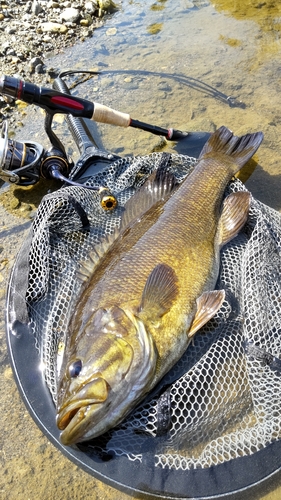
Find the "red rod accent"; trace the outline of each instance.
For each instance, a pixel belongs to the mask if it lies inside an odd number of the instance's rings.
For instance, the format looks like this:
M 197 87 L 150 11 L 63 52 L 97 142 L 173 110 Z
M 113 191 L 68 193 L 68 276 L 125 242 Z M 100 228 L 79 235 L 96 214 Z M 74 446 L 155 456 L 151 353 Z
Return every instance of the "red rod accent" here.
M 84 108 L 84 106 L 80 103 L 70 98 L 66 97 L 59 96 L 55 96 L 51 98 L 51 102 L 59 106 L 63 106 L 69 108 L 79 110 L 83 110 Z
M 19 80 L 19 86 L 17 92 L 17 99 L 21 99 L 23 87 L 23 81 L 21 80 Z
M 167 135 L 167 139 L 171 139 L 173 135 L 173 128 L 169 128 L 168 131 Z

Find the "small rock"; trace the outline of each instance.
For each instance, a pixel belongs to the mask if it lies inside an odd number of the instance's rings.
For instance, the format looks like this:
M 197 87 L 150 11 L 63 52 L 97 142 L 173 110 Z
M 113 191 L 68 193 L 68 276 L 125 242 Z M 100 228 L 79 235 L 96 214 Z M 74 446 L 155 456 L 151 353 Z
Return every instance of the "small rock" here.
M 48 42 L 52 42 L 52 37 L 48 35 L 44 35 L 46 36 L 43 36 L 43 41 L 47 43 Z
M 67 33 L 68 29 L 64 24 L 57 23 L 51 22 L 45 22 L 40 24 L 39 28 L 41 28 L 42 32 L 49 32 L 56 33 L 60 33 L 62 34 Z
M 117 32 L 117 28 L 113 27 L 108 29 L 107 28 L 106 35 L 109 36 L 114 36 Z
M 31 7 L 31 11 L 35 16 L 36 14 L 36 16 L 42 12 L 43 12 L 43 9 L 41 5 L 35 0 L 34 0 Z
M 9 34 L 7 35 L 15 34 L 17 31 L 15 27 L 7 26 L 5 29 L 5 33 Z
M 75 28 L 76 26 L 76 24 L 72 22 L 67 22 L 63 23 L 69 28 Z
M 19 63 L 20 61 L 19 57 L 16 56 L 12 57 L 11 62 L 11 64 L 12 64 L 14 65 Z
M 43 61 L 38 57 L 36 57 L 32 58 L 29 62 L 29 69 L 33 72 L 37 66 L 42 65 L 43 65 Z
M 30 22 L 31 16 L 31 14 L 27 13 L 23 15 L 22 20 L 24 22 Z
M 60 16 L 60 20 L 63 21 L 74 23 L 75 23 L 79 20 L 80 16 L 80 13 L 78 9 L 70 7 L 71 8 L 67 8 L 64 10 L 63 11 Z
M 88 19 L 81 19 L 80 21 L 80 25 L 83 26 L 89 26 L 90 23 Z
M 91 37 L 93 35 L 93 31 L 90 29 L 86 30 L 84 30 L 83 33 L 84 37 Z
M 6 52 L 7 50 L 10 46 L 10 42 L 8 41 L 7 41 L 2 44 L 2 48 L 3 52 Z
M 10 203 L 10 207 L 12 210 L 16 210 L 17 209 L 21 206 L 21 202 L 16 198 L 15 197 L 11 199 Z
M 85 8 L 86 12 L 93 13 L 97 10 L 97 5 L 94 3 L 90 1 L 89 1 L 85 3 Z
M 44 72 L 44 66 L 43 64 L 39 64 L 37 65 L 36 65 L 35 69 L 35 73 L 38 74 L 43 74 Z
M 13 48 L 9 48 L 8 50 L 7 48 L 6 55 L 9 56 L 16 56 L 15 50 Z
M 34 69 L 38 64 L 43 64 L 43 62 L 40 57 L 35 57 L 31 59 L 29 63 L 30 67 Z
M 160 82 L 157 86 L 159 90 L 167 92 L 171 92 L 172 90 L 172 89 L 169 84 L 168 84 L 165 82 Z
M 29 13 L 30 11 L 31 13 L 32 3 L 31 1 L 30 1 L 28 1 L 25 6 L 25 10 L 24 8 L 25 12 Z

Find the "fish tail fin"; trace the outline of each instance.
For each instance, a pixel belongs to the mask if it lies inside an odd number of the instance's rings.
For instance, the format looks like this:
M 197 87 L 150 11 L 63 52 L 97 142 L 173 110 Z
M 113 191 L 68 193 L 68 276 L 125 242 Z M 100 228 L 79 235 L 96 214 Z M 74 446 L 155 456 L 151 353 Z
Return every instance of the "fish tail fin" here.
M 247 134 L 240 137 L 234 136 L 232 132 L 226 127 L 222 126 L 212 135 L 202 149 L 199 159 L 212 153 L 219 153 L 231 157 L 238 168 L 232 173 L 234 174 L 239 171 L 255 153 L 263 140 L 263 133 L 261 132 Z

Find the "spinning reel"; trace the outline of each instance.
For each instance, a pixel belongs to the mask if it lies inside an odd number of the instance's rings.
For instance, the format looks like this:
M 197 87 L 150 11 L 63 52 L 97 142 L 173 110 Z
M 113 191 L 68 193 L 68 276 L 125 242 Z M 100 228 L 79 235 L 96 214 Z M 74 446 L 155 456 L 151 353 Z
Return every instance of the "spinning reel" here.
M 65 152 L 60 149 L 53 146 L 49 151 L 45 151 L 41 145 L 35 142 L 21 141 L 15 141 L 8 138 L 8 123 L 6 119 L 2 125 L 0 137 L 0 177 L 3 181 L 23 186 L 28 186 L 37 183 L 41 177 L 49 179 L 53 178 L 64 182 L 69 185 L 73 185 L 81 187 L 81 184 L 73 181 L 66 177 L 73 164 L 66 159 Z M 99 191 L 101 207 L 105 210 L 113 210 L 117 205 L 117 200 L 106 187 L 87 186 L 83 185 L 85 188 Z M 51 136 L 52 140 L 55 136 L 52 132 Z M 50 121 L 46 118 L 46 122 Z

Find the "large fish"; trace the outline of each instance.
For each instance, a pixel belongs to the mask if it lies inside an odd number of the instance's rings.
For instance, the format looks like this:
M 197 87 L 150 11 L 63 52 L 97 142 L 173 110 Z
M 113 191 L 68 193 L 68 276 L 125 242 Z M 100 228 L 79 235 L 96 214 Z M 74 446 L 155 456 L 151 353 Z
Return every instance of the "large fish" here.
M 193 172 L 178 186 L 172 174 L 159 168 L 126 204 L 120 229 L 112 236 L 107 238 L 96 247 L 81 268 L 80 277 L 84 283 L 69 329 L 58 387 L 57 408 L 57 424 L 61 432 L 61 443 L 68 445 L 98 436 L 118 424 L 155 385 L 183 354 L 194 335 L 220 308 L 225 296 L 224 290 L 214 290 L 219 270 L 220 247 L 237 235 L 247 218 L 251 196 L 246 192 L 233 193 L 223 201 L 225 188 L 233 175 L 249 160 L 261 143 L 263 135 L 259 133 L 236 137 L 224 126 L 213 134 L 205 145 Z

